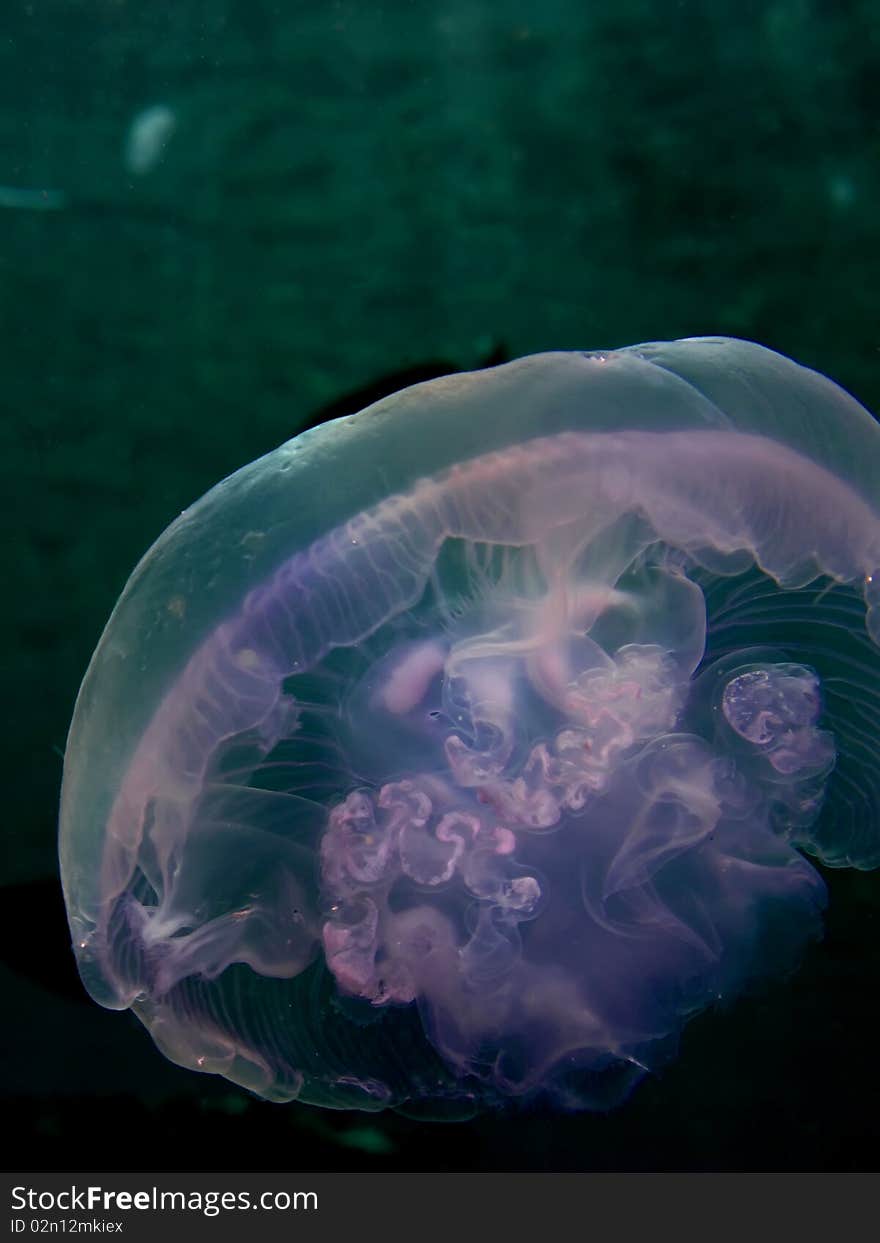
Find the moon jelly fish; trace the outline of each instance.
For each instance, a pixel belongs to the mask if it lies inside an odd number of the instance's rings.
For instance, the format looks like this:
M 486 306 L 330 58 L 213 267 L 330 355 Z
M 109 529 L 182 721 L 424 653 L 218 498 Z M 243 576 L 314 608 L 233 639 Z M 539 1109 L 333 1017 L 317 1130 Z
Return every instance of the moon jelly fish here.
M 171 524 L 134 570 L 100 640 L 79 694 L 65 756 L 60 835 L 63 883 L 79 971 L 92 998 L 108 1008 L 131 1008 L 172 1061 L 229 1078 L 268 1099 L 372 1110 L 431 1102 L 442 1111 L 538 1099 L 564 1109 L 608 1107 L 672 1055 L 685 1020 L 769 973 L 791 969 L 806 943 L 820 935 L 827 890 L 814 862 L 868 869 L 880 863 L 880 429 L 866 409 L 829 380 L 751 342 L 709 338 L 646 344 L 604 353 L 548 353 L 412 386 L 357 413 L 307 431 L 224 480 Z

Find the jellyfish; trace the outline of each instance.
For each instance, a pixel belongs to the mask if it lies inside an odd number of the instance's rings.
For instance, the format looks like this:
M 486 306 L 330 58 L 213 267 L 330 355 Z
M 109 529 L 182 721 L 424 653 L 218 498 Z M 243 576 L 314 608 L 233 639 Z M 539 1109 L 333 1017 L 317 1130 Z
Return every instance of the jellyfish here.
M 140 111 L 132 120 L 126 135 L 124 149 L 124 164 L 130 174 L 140 177 L 150 173 L 161 160 L 177 126 L 177 117 L 171 108 L 163 104 L 155 104 Z
M 86 990 L 104 1007 L 131 1009 L 174 1063 L 224 1077 L 265 1098 L 338 1108 L 434 1110 L 433 1117 L 539 1101 L 555 1109 L 610 1108 L 673 1057 L 687 1019 L 768 977 L 795 969 L 806 944 L 820 936 L 827 891 L 818 865 L 867 869 L 880 863 L 880 651 L 880 429 L 866 409 L 828 379 L 752 342 L 705 337 L 598 352 L 553 352 L 420 384 L 298 436 L 224 480 L 178 517 L 137 565 L 105 627 L 78 696 L 65 756 L 60 822 L 61 870 L 75 954 Z

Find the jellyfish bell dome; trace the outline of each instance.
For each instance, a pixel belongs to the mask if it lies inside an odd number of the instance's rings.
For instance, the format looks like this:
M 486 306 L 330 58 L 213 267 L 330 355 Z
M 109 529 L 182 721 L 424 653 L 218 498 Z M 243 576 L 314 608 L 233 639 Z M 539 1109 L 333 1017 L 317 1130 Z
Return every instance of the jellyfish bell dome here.
M 85 987 L 103 1006 L 132 1009 L 173 1061 L 230 1079 L 267 1098 L 373 1110 L 428 1101 L 451 1110 L 540 1098 L 563 1108 L 608 1107 L 672 1054 L 686 1018 L 769 972 L 790 968 L 806 941 L 820 935 L 826 888 L 813 862 L 870 869 L 880 861 L 880 426 L 832 381 L 751 342 L 706 337 L 597 353 L 550 353 L 413 386 L 357 413 L 305 432 L 221 482 L 171 524 L 134 570 L 103 633 L 80 689 L 65 756 L 60 825 L 61 870 L 75 953 Z

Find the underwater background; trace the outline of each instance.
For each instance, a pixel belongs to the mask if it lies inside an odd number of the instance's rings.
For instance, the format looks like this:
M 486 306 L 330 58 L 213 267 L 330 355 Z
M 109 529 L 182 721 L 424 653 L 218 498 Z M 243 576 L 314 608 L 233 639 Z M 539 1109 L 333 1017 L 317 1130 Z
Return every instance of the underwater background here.
M 826 935 L 795 975 L 688 1026 L 679 1059 L 611 1115 L 561 1116 L 535 1109 L 447 1124 L 266 1104 L 223 1082 L 167 1064 L 133 1016 L 99 1010 L 76 977 L 57 874 L 55 824 L 63 745 L 77 687 L 104 623 L 134 563 L 172 518 L 220 478 L 316 421 L 354 410 L 408 382 L 549 349 L 609 348 L 643 340 L 715 333 L 752 338 L 826 373 L 880 411 L 880 4 L 877 0 L 675 1 L 499 0 L 4 0 L 0 24 L 0 460 L 3 482 L 4 811 L 0 950 L 2 1106 L 20 1169 L 877 1169 L 880 1128 L 874 1066 L 878 1003 L 880 876 L 826 871 L 831 893 Z

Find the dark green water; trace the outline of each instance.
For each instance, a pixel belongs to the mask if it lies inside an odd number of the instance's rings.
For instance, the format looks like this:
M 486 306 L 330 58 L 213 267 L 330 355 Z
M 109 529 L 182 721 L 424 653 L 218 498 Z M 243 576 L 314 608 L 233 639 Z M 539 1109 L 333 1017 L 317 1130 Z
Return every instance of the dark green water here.
M 880 5 L 874 0 L 715 0 L 674 2 L 554 0 L 176 0 L 4 0 L 0 26 L 0 458 L 3 508 L 4 791 L 2 1093 L 24 1166 L 143 1168 L 876 1169 L 878 1142 L 875 1060 L 878 878 L 834 873 L 828 935 L 793 979 L 692 1026 L 677 1064 L 614 1116 L 492 1118 L 448 1126 L 270 1106 L 164 1063 L 133 1018 L 102 1012 L 85 999 L 75 975 L 56 878 L 55 819 L 64 738 L 77 687 L 102 626 L 135 560 L 179 511 L 223 475 L 291 436 L 348 394 L 551 348 L 595 348 L 702 333 L 750 337 L 823 371 L 880 410 L 880 226 Z M 131 127 L 153 107 L 155 149 Z

